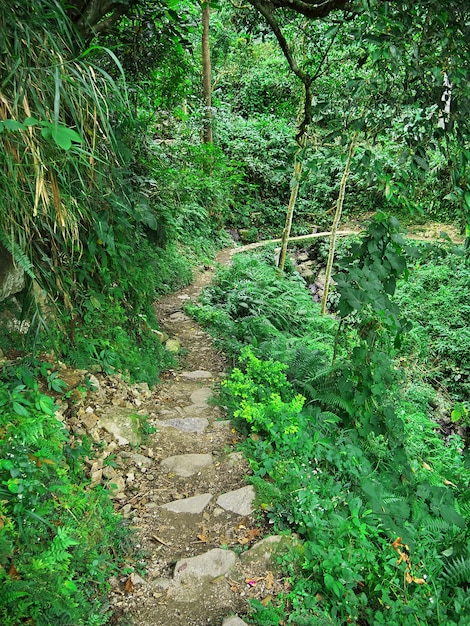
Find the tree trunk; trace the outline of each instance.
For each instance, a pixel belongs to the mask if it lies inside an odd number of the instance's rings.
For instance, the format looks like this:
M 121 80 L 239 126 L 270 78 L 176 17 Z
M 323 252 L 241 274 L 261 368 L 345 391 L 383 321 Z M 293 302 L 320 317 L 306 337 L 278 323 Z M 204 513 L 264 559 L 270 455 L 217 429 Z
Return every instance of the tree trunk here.
M 202 24 L 203 28 L 202 39 L 203 93 L 204 106 L 203 129 L 203 143 L 210 144 L 213 142 L 212 127 L 211 78 L 211 65 L 209 35 L 210 13 L 210 0 L 203 1 L 202 10 Z

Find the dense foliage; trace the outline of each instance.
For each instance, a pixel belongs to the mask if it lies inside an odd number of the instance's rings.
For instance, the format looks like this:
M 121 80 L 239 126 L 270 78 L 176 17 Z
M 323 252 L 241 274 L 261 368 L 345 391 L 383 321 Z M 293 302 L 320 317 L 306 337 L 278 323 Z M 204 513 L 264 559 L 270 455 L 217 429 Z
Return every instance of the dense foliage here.
M 436 405 L 436 391 L 429 387 L 418 368 L 397 369 L 409 349 L 407 339 L 402 350 L 397 342 L 398 311 L 390 285 L 394 270 L 403 271 L 405 260 L 391 249 L 386 254 L 392 265 L 381 274 L 388 306 L 377 300 L 377 277 L 372 280 L 373 264 L 365 263 L 371 304 L 359 290 L 340 289 L 337 305 L 344 321 L 322 318 L 305 285 L 294 272 L 279 281 L 268 263 L 260 256 L 237 257 L 231 269 L 222 270 L 203 295 L 201 307 L 189 310 L 211 328 L 239 363 L 223 386 L 224 399 L 242 433 L 256 433 L 241 445 L 251 461 L 259 502 L 276 529 L 296 531 L 302 540 L 284 565 L 292 583 L 292 591 L 267 607 L 255 602 L 253 623 L 275 626 L 282 619 L 291 624 L 313 624 L 323 617 L 336 623 L 401 624 L 468 624 L 469 554 L 468 524 L 470 511 L 467 485 L 470 478 L 465 441 L 455 433 L 445 440 L 430 417 Z M 417 288 L 427 290 L 429 271 L 413 268 L 413 282 L 400 284 L 401 315 L 419 332 L 423 302 L 407 308 L 405 301 L 414 302 Z M 371 242 L 383 241 L 385 222 L 377 222 L 367 236 L 348 253 L 341 267 L 357 273 L 361 245 L 373 250 Z M 448 256 L 442 263 L 441 273 L 454 261 Z M 444 377 L 452 360 L 451 354 L 441 370 Z M 440 315 L 440 330 L 451 327 Z M 461 307 L 449 303 L 449 315 Z M 365 282 L 356 275 L 357 285 Z
M 44 374 L 52 388 L 59 389 L 64 386 L 55 372 L 47 371 L 47 364 L 32 364 L 2 369 L 0 381 L 0 622 L 6 626 L 16 626 L 21 623 L 33 623 L 38 625 L 65 624 L 95 626 L 107 623 L 108 613 L 104 598 L 110 575 L 119 572 L 119 561 L 124 562 L 127 550 L 131 548 L 129 532 L 116 514 L 108 494 L 100 489 L 87 490 L 88 480 L 84 477 L 83 464 L 85 457 L 92 457 L 91 447 L 84 442 L 72 444 L 69 433 L 55 415 L 57 408 L 52 398 L 39 390 L 37 380 Z

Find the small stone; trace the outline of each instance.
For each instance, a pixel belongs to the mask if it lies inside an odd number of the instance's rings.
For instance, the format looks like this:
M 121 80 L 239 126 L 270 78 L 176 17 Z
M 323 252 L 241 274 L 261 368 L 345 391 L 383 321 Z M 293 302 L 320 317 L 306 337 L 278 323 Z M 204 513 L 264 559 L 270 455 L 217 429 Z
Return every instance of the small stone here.
M 94 486 L 100 483 L 102 479 L 103 470 L 101 468 L 90 473 L 91 485 L 92 486 Z
M 202 469 L 209 467 L 213 464 L 212 454 L 186 454 L 184 455 L 176 455 L 162 460 L 161 465 L 169 472 L 173 472 L 177 475 L 183 477 L 188 477 L 197 473 Z
M 247 486 L 224 494 L 217 499 L 217 504 L 224 509 L 243 516 L 250 515 L 253 510 L 253 502 L 255 498 L 255 492 L 252 485 Z
M 105 458 L 106 458 L 114 452 L 118 447 L 117 443 L 115 441 L 111 441 L 104 449 L 102 454 L 104 459 Z
M 178 353 L 180 349 L 180 342 L 176 339 L 169 339 L 165 342 L 165 346 L 166 350 L 172 353 Z
M 168 334 L 164 332 L 156 330 L 153 330 L 154 334 L 156 334 L 159 340 L 163 345 L 169 338 Z
M 125 487 L 125 483 L 123 478 L 117 475 L 110 479 L 106 486 L 111 493 L 111 497 L 117 498 L 118 499 L 122 499 L 121 496 L 126 497 L 123 494 Z
M 192 393 L 190 397 L 191 402 L 196 405 L 207 404 L 207 401 L 213 394 L 212 390 L 208 387 L 202 387 Z
M 137 586 L 145 584 L 145 580 L 140 576 L 136 573 L 134 572 L 131 576 L 132 581 L 135 587 L 136 586 Z
M 176 513 L 180 513 L 197 514 L 201 513 L 213 497 L 211 494 L 204 494 L 196 496 L 174 501 L 161 506 L 164 509 Z
M 211 372 L 204 370 L 194 370 L 196 371 L 191 371 L 189 372 L 185 371 L 181 373 L 181 377 L 189 379 L 200 379 L 211 378 L 212 376 Z
M 103 458 L 99 458 L 94 461 L 93 462 L 90 469 L 90 472 L 94 472 L 98 470 L 103 468 Z
M 92 412 L 91 413 L 87 411 L 85 415 L 81 417 L 81 420 L 84 425 L 89 429 L 93 428 L 97 423 L 98 419 L 96 415 Z
M 94 391 L 95 392 L 99 390 L 101 386 L 99 381 L 97 378 L 94 374 L 88 374 L 87 377 L 89 383 L 92 387 L 92 391 Z
M 188 581 L 192 579 L 208 579 L 212 580 L 230 573 L 236 561 L 236 555 L 232 551 L 215 548 L 201 555 L 177 561 L 174 572 L 174 580 L 183 581 Z
M 129 444 L 136 445 L 140 445 L 140 437 L 138 432 L 135 408 L 120 408 L 116 406 L 112 406 L 107 409 L 104 414 L 99 417 L 99 426 L 111 434 L 115 438 L 119 445 L 124 446 Z
M 95 428 L 90 429 L 88 434 L 95 443 L 101 443 L 102 439 L 101 435 L 100 437 L 99 429 L 97 427 L 93 427 Z
M 139 467 L 143 466 L 144 467 L 149 467 L 153 464 L 153 460 L 143 455 L 138 453 L 131 454 L 131 458 L 134 464 L 135 464 Z
M 103 470 L 103 475 L 105 478 L 112 479 L 116 477 L 117 476 L 117 472 L 116 471 L 113 467 L 109 466 L 105 466 Z
M 122 507 L 121 512 L 122 516 L 126 519 L 127 519 L 130 517 L 132 510 L 132 506 L 131 504 L 127 504 Z
M 183 432 L 203 433 L 209 423 L 207 419 L 203 418 L 176 418 L 168 420 L 162 421 L 157 422 L 159 427 L 172 427 Z
M 173 322 L 180 321 L 189 321 L 190 319 L 188 316 L 183 313 L 179 311 L 174 313 L 169 316 L 169 320 Z
M 222 626 L 248 626 L 246 622 L 241 619 L 237 616 L 229 616 L 231 617 L 226 617 L 223 621 Z

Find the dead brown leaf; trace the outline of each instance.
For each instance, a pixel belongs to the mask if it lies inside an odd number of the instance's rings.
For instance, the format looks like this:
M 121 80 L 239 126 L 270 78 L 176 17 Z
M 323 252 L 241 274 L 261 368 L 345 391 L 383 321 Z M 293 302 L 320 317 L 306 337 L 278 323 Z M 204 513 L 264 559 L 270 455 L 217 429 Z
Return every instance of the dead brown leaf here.
M 272 573 L 271 571 L 267 572 L 265 580 L 266 589 L 271 589 L 273 586 L 275 581 L 274 576 Z

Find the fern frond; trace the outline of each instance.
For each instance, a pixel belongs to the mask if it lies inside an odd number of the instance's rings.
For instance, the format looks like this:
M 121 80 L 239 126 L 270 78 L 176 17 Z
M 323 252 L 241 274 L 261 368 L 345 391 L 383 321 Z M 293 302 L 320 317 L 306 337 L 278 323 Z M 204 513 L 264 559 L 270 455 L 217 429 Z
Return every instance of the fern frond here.
M 454 587 L 465 585 L 470 585 L 470 557 L 462 557 L 464 556 L 455 559 L 446 565 L 442 577 L 448 586 Z
M 470 490 L 466 490 L 458 497 L 456 503 L 458 512 L 466 519 L 470 519 Z
M 34 269 L 33 265 L 30 260 L 25 253 L 19 246 L 18 244 L 12 244 L 11 240 L 6 237 L 5 233 L 0 232 L 0 242 L 6 249 L 11 255 L 14 261 L 19 267 L 21 269 L 33 279 L 35 279 Z

